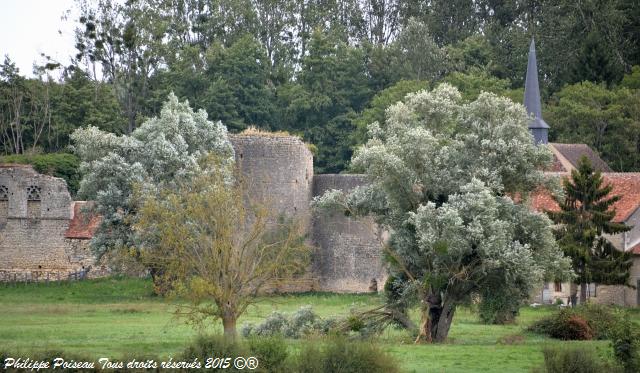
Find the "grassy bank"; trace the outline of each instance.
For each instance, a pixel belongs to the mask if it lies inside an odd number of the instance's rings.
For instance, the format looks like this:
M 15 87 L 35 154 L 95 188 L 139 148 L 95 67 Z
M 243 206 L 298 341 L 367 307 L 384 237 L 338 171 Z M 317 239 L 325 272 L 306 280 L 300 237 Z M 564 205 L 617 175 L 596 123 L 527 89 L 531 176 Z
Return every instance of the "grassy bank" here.
M 174 318 L 172 305 L 153 295 L 150 281 L 138 279 L 101 279 L 74 283 L 22 284 L 15 286 L 0 285 L 0 349 L 16 352 L 26 357 L 33 351 L 54 350 L 80 354 L 84 356 L 119 358 L 126 356 L 147 355 L 166 357 L 180 353 L 198 332 Z M 420 372 L 526 372 L 542 363 L 542 347 L 547 346 L 578 345 L 593 349 L 594 353 L 607 357 L 610 349 L 608 341 L 558 342 L 522 330 L 534 321 L 552 312 L 552 308 L 523 308 L 517 324 L 498 326 L 482 325 L 470 310 L 463 308 L 456 313 L 448 344 L 414 346 L 409 335 L 401 330 L 390 330 L 378 339 L 385 350 L 394 355 L 405 370 Z M 351 308 L 363 308 L 380 304 L 383 298 L 373 295 L 362 295 L 313 293 L 296 295 L 276 295 L 262 298 L 256 306 L 251 307 L 240 322 L 259 322 L 273 311 L 293 312 L 302 306 L 311 305 L 318 314 L 324 317 L 346 315 Z M 209 332 L 219 329 L 217 324 L 208 328 Z M 290 340 L 292 345 L 304 342 Z

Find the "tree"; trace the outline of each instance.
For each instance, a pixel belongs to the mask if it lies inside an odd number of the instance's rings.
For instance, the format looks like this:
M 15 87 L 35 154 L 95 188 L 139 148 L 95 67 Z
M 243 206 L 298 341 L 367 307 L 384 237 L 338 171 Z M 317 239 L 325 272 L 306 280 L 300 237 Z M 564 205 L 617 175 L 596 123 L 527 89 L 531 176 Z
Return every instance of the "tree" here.
M 341 208 L 353 215 L 370 215 L 390 234 L 383 251 L 390 262 L 392 286 L 405 304 L 409 298 L 420 302 L 421 321 L 416 342 L 441 342 L 446 339 L 456 309 L 459 305 L 470 303 L 474 297 L 481 296 L 484 303 L 507 294 L 522 303 L 543 279 L 555 276 L 565 277 L 569 271 L 569 263 L 558 248 L 551 230 L 551 221 L 543 214 L 531 211 L 525 205 L 516 203 L 509 197 L 518 194 L 525 196 L 543 181 L 542 169 L 550 160 L 548 149 L 534 145 L 527 128 L 528 118 L 522 106 L 490 93 L 483 93 L 472 103 L 464 103 L 458 91 L 449 85 L 443 84 L 432 91 L 421 91 L 410 95 L 387 110 L 387 120 L 383 126 L 375 123 L 369 126 L 370 140 L 357 151 L 352 160 L 353 167 L 369 176 L 370 183 L 346 194 L 335 189 L 315 199 L 314 204 L 319 208 Z
M 176 96 L 171 94 L 162 109 L 160 116 L 147 120 L 129 136 L 125 135 L 120 136 L 102 131 L 95 127 L 79 128 L 71 136 L 74 143 L 74 151 L 81 158 L 80 170 L 83 176 L 78 193 L 80 197 L 96 202 L 96 212 L 103 217 L 91 244 L 98 258 L 111 250 L 124 249 L 136 248 L 135 236 L 132 227 L 136 220 L 140 202 L 133 197 L 134 185 L 152 195 L 160 189 L 205 172 L 198 161 L 203 157 L 215 154 L 233 163 L 233 149 L 227 137 L 227 130 L 220 122 L 214 123 L 207 120 L 207 113 L 203 110 L 194 113 L 187 102 L 180 103 Z
M 170 284 L 175 293 L 186 297 L 192 304 L 178 311 L 186 314 L 190 321 L 200 323 L 211 317 L 222 320 L 225 336 L 236 337 L 236 320 L 255 299 L 256 295 L 273 281 L 284 279 L 305 269 L 308 263 L 309 251 L 305 244 L 300 225 L 275 220 L 264 206 L 257 206 L 246 200 L 240 184 L 229 179 L 233 166 L 225 162 L 207 160 L 211 164 L 200 167 L 209 171 L 180 184 L 175 188 L 163 189 L 157 198 L 146 198 L 139 213 L 139 218 L 135 226 L 142 242 L 144 260 L 151 268 L 162 268 L 162 279 Z
M 131 133 L 136 127 L 140 119 L 139 114 L 145 112 L 147 98 L 149 91 L 149 79 L 163 63 L 162 51 L 167 22 L 163 21 L 158 9 L 150 1 L 127 1 L 122 4 L 112 0 L 104 0 L 97 3 L 92 3 L 85 0 L 76 0 L 81 15 L 76 30 L 76 48 L 78 52 L 76 56 L 75 67 L 83 69 L 96 81 L 101 77 L 113 85 L 127 122 L 126 132 Z
M 296 82 L 281 86 L 277 93 L 281 107 L 279 122 L 283 124 L 283 129 L 288 131 L 302 133 L 305 139 L 318 147 L 318 156 L 313 160 L 318 173 L 329 172 L 337 173 L 345 169 L 352 152 L 352 146 L 350 134 L 354 128 L 353 120 L 362 109 L 371 97 L 371 91 L 368 85 L 365 57 L 362 49 L 352 47 L 339 40 L 335 34 L 326 34 L 317 29 L 313 34 L 308 49 L 308 54 L 303 61 L 302 69 Z
M 417 92 L 429 87 L 429 82 L 416 80 L 401 80 L 395 84 L 379 92 L 373 97 L 368 106 L 358 117 L 355 121 L 356 131 L 352 134 L 357 145 L 361 145 L 366 142 L 367 132 L 367 126 L 371 123 L 377 122 L 384 125 L 386 119 L 385 114 L 386 109 L 396 103 L 403 100 L 407 94 Z
M 403 72 L 403 77 L 409 79 L 435 81 L 439 79 L 444 74 L 447 67 L 446 56 L 442 49 L 439 47 L 431 37 L 429 26 L 412 18 L 408 22 L 392 46 L 397 52 L 399 56 L 397 69 Z
M 47 130 L 51 131 L 52 118 L 51 101 L 50 96 L 52 83 L 50 79 L 27 79 L 19 74 L 19 70 L 6 55 L 5 59 L 0 68 L 0 138 L 2 142 L 2 152 L 20 154 L 27 152 L 35 152 L 45 136 Z
M 581 142 L 593 147 L 601 154 L 603 159 L 616 171 L 631 171 L 640 170 L 640 138 L 638 134 L 640 127 L 640 95 L 637 90 L 630 90 L 625 88 L 607 89 L 604 85 L 584 82 L 565 87 L 553 97 L 552 101 L 547 110 L 547 120 L 552 123 L 550 137 L 556 141 L 573 143 Z
M 560 207 L 559 212 L 549 212 L 550 216 L 559 227 L 556 232 L 559 244 L 567 257 L 571 258 L 574 271 L 577 275 L 576 283 L 580 285 L 580 303 L 586 302 L 586 294 L 587 284 L 593 282 L 606 285 L 627 285 L 630 275 L 629 270 L 632 264 L 631 253 L 617 250 L 603 235 L 608 234 L 618 234 L 632 229 L 625 224 L 613 221 L 616 212 L 612 207 L 615 202 L 619 201 L 620 196 L 610 196 L 612 185 L 604 185 L 604 179 L 599 171 L 595 172 L 588 159 L 584 155 L 579 161 L 577 169 L 572 170 L 570 179 L 563 180 L 563 187 L 565 194 L 564 200 L 557 196 L 553 197 Z

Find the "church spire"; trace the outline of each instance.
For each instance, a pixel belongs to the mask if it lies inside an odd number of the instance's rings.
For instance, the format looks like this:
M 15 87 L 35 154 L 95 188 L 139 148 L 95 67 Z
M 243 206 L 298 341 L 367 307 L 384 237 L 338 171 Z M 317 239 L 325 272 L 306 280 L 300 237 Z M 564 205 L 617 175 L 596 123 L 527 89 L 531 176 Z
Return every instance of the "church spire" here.
M 525 84 L 524 105 L 528 113 L 534 117 L 529 124 L 529 129 L 533 136 L 536 144 L 546 144 L 548 141 L 548 131 L 549 127 L 546 122 L 542 119 L 541 108 L 541 103 L 538 78 L 535 44 L 534 40 L 532 38 L 529 51 L 527 71 Z

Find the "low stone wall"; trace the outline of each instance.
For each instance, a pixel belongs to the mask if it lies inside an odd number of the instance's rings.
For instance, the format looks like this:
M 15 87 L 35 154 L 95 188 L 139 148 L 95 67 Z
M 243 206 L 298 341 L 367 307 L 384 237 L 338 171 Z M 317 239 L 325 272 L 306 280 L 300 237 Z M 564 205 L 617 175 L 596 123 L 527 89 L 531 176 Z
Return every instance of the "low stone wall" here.
M 342 292 L 368 292 L 373 279 L 377 284 L 377 289 L 381 290 L 388 274 L 382 263 L 382 232 L 370 218 L 350 218 L 339 212 L 318 212 L 313 215 L 311 232 L 313 242 L 316 246 L 316 252 L 313 259 L 313 271 L 319 279 L 320 290 Z M 327 174 L 314 176 L 313 196 L 318 196 L 331 189 L 342 190 L 346 192 L 366 183 L 364 175 L 353 175 L 343 174 L 337 175 Z

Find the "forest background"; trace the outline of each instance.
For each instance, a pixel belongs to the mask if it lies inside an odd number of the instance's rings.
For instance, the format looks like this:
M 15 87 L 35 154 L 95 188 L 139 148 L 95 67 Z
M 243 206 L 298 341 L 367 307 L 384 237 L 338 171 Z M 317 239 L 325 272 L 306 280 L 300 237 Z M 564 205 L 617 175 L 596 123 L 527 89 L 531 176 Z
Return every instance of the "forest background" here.
M 60 61 L 45 56 L 29 76 L 19 70 L 8 55 L 0 67 L 0 153 L 2 162 L 34 163 L 37 170 L 66 178 L 73 193 L 77 187 L 77 158 L 70 154 L 70 135 L 76 128 L 91 125 L 118 134 L 129 133 L 147 118 L 156 116 L 171 91 L 197 109 L 205 108 L 211 120 L 220 120 L 234 133 L 252 126 L 265 130 L 290 132 L 314 145 L 316 173 L 347 172 L 353 150 L 366 140 L 366 125 L 375 121 L 384 122 L 384 109 L 409 93 L 445 82 L 458 86 L 466 100 L 474 100 L 481 91 L 490 91 L 522 103 L 524 79 L 530 42 L 535 38 L 543 100 L 543 114 L 550 127 L 551 142 L 588 143 L 615 171 L 640 171 L 640 5 L 634 0 L 421 0 L 108 0 L 75 2 L 79 17 L 65 21 L 75 23 L 76 55 Z

